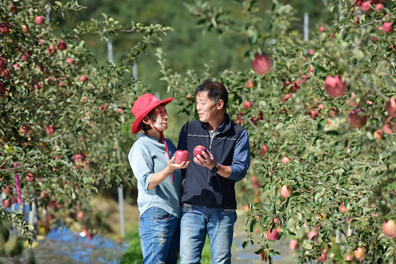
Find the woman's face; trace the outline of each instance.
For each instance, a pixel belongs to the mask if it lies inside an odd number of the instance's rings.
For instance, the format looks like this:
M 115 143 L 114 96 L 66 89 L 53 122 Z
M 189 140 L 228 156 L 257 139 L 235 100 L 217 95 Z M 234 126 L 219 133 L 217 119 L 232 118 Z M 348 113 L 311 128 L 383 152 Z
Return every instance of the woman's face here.
M 167 129 L 168 127 L 168 115 L 166 110 L 164 106 L 160 105 L 161 106 L 156 107 L 153 113 L 156 115 L 156 121 L 154 122 L 153 123 L 156 128 L 160 131 L 163 131 Z M 150 126 L 152 127 L 151 123 Z

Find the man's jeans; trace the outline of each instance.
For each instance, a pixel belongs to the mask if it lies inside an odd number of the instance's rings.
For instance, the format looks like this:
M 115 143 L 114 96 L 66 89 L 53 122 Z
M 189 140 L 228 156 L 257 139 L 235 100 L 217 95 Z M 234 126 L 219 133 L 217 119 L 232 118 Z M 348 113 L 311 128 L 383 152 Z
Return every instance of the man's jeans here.
M 182 208 L 182 214 L 180 227 L 181 231 L 180 242 L 180 252 L 181 259 L 180 264 L 200 263 L 202 250 L 205 243 L 206 234 L 208 234 L 211 249 L 212 263 L 217 264 L 226 264 L 231 263 L 231 249 L 233 237 L 234 225 L 237 218 L 235 210 L 226 210 L 222 213 L 204 214 L 192 212 L 191 206 L 185 203 Z
M 139 218 L 139 235 L 141 242 L 143 257 L 143 264 L 162 263 L 176 264 L 178 259 L 179 253 L 180 230 L 179 219 L 160 208 L 156 207 L 152 207 L 144 212 Z

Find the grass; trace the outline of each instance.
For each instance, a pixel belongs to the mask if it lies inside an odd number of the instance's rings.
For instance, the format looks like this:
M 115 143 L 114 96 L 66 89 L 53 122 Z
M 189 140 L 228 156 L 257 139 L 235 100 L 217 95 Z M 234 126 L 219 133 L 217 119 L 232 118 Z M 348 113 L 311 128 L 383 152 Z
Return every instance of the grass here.
M 129 247 L 123 257 L 121 264 L 135 264 L 142 263 L 143 261 L 143 257 L 142 255 L 140 242 L 138 230 L 138 223 L 134 223 L 131 227 L 130 225 L 129 228 L 128 232 L 125 237 L 125 240 L 129 241 Z M 210 250 L 209 239 L 207 238 L 202 252 L 202 256 L 201 263 L 204 264 L 208 264 L 212 263 L 211 258 L 211 254 Z M 179 261 L 178 264 L 180 262 L 180 258 L 179 257 Z

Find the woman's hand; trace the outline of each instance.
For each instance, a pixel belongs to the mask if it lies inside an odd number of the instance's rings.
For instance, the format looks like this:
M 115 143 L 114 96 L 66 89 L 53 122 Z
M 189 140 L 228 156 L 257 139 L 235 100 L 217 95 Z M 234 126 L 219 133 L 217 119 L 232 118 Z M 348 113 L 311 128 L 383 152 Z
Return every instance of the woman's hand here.
M 175 157 L 171 157 L 173 158 L 169 161 L 168 165 L 168 169 L 170 172 L 171 173 L 178 169 L 185 169 L 189 166 L 190 162 L 191 161 L 183 162 L 179 165 L 175 163 Z

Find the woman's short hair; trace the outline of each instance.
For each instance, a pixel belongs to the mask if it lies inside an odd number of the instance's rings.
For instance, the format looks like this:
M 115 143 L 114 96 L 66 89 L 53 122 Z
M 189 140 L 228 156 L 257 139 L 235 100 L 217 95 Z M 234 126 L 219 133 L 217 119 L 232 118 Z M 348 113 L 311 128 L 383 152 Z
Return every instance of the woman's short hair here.
M 140 128 L 145 132 L 151 129 L 152 128 L 149 124 L 145 124 L 143 121 L 143 120 L 147 120 L 147 116 L 152 122 L 152 123 L 156 123 L 155 122 L 157 118 L 157 115 L 154 114 L 154 112 L 158 106 L 157 107 L 153 109 L 148 113 L 146 117 L 143 118 L 139 125 Z M 163 106 L 165 105 L 163 104 L 159 104 Z

